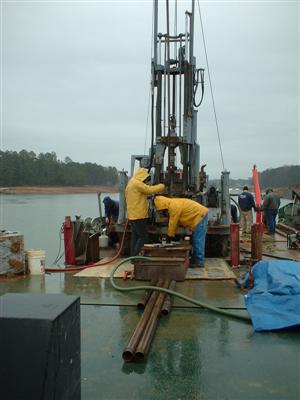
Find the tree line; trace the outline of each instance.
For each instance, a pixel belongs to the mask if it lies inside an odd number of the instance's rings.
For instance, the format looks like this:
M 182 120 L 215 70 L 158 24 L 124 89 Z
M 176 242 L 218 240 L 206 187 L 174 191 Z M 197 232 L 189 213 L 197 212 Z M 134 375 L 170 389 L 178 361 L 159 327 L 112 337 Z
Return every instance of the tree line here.
M 283 166 L 275 168 L 265 170 L 259 173 L 259 180 L 261 189 L 274 188 L 279 188 L 300 185 L 300 165 L 293 165 L 291 166 Z M 231 188 L 238 188 L 242 189 L 245 184 L 251 188 L 253 187 L 253 179 L 254 178 L 250 177 L 245 179 L 230 179 L 229 183 Z M 220 179 L 214 179 L 209 181 L 209 186 L 214 185 L 220 187 Z
M 293 186 L 294 185 L 300 185 L 300 165 L 294 165 L 290 166 L 283 166 L 276 168 L 269 169 L 262 171 L 259 175 L 260 186 L 265 189 L 269 187 L 273 188 Z
M 116 168 L 111 166 L 107 167 L 93 163 L 86 162 L 80 163 L 72 161 L 68 156 L 62 161 L 58 160 L 55 152 L 50 152 L 37 154 L 32 151 L 21 150 L 19 153 L 15 151 L 0 151 L 0 186 L 60 186 L 108 185 L 114 185 L 118 183 L 118 172 Z M 300 165 L 294 165 L 290 166 L 283 166 L 265 170 L 259 173 L 260 186 L 264 189 L 270 186 L 274 188 L 300 184 Z M 252 177 L 245 180 L 230 180 L 230 186 L 242 186 L 245 184 L 252 186 Z M 212 180 L 210 184 L 216 183 L 219 180 Z
M 118 181 L 118 172 L 116 168 L 111 166 L 107 167 L 93 163 L 86 162 L 80 163 L 72 161 L 68 156 L 62 161 L 58 160 L 55 152 L 51 152 L 36 154 L 32 151 L 23 150 L 19 152 L 13 151 L 0 151 L 0 186 L 70 186 L 101 185 L 115 185 Z

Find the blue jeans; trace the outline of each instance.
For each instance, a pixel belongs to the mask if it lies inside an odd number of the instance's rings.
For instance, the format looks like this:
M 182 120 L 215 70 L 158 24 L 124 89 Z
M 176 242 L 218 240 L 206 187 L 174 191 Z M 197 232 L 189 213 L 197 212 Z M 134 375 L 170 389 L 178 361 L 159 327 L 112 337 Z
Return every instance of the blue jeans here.
M 275 234 L 276 223 L 277 209 L 266 209 L 265 212 L 266 221 L 268 228 L 269 233 L 271 234 Z
M 140 252 L 144 244 L 147 243 L 148 239 L 147 225 L 148 219 L 139 219 L 137 220 L 130 220 L 131 230 L 131 244 L 130 255 L 133 256 L 137 256 Z
M 205 242 L 207 227 L 208 219 L 208 215 L 206 215 L 196 226 L 194 230 L 192 238 L 193 240 L 193 262 L 196 263 L 203 263 L 205 258 Z

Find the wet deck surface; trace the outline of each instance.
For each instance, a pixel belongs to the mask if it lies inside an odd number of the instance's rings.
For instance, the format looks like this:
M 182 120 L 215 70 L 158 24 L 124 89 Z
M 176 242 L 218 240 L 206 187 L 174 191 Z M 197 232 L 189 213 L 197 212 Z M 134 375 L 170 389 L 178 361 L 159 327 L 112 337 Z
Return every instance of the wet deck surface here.
M 81 296 L 82 364 L 82 399 L 162 399 L 283 399 L 287 400 L 298 399 L 300 394 L 300 362 L 299 329 L 268 333 L 254 333 L 252 325 L 216 315 L 203 309 L 192 307 L 182 301 L 176 301 L 170 316 L 160 321 L 147 361 L 140 364 L 124 364 L 121 355 L 138 321 L 140 314 L 135 307 L 136 302 L 142 295 L 137 293 L 125 294 L 112 289 L 108 280 L 96 278 L 76 278 L 69 273 L 47 275 L 43 277 L 35 276 L 7 281 L 0 281 L 0 295 L 9 292 L 38 292 L 76 294 Z M 232 281 L 211 282 L 203 281 L 186 281 L 177 285 L 177 290 L 203 301 L 238 312 L 243 312 L 244 301 L 240 292 Z M 137 283 L 119 280 L 117 282 L 129 286 Z
M 262 250 L 265 259 L 272 259 L 275 255 L 275 258 L 290 259 L 288 260 L 300 261 L 300 253 L 299 249 L 287 249 L 287 240 L 286 236 L 282 233 L 282 234 L 275 233 L 274 237 L 269 235 L 265 232 L 263 236 Z M 240 236 L 240 247 L 251 251 L 251 239 L 250 235 Z M 273 256 L 273 257 L 267 257 L 268 254 Z

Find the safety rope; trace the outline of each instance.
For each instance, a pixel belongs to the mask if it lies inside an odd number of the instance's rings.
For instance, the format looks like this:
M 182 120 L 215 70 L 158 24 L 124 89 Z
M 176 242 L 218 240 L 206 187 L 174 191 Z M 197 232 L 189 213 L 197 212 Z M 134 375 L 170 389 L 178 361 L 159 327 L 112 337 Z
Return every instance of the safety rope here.
M 219 129 L 215 103 L 213 92 L 212 84 L 211 80 L 209 64 L 208 59 L 206 44 L 205 39 L 204 31 L 201 13 L 199 0 L 197 0 L 200 20 L 201 29 L 202 33 L 204 49 L 205 53 L 207 67 L 209 80 L 210 89 L 212 98 L 213 108 L 216 126 L 220 151 L 222 164 L 223 170 L 225 170 L 225 166 L 224 161 L 222 148 Z
M 150 111 L 150 107 L 151 91 L 151 86 L 150 84 L 148 100 L 147 112 L 147 116 L 145 130 L 145 134 L 144 149 L 144 153 L 142 154 L 146 154 L 147 137 L 148 135 L 147 136 L 148 131 L 148 127 Z

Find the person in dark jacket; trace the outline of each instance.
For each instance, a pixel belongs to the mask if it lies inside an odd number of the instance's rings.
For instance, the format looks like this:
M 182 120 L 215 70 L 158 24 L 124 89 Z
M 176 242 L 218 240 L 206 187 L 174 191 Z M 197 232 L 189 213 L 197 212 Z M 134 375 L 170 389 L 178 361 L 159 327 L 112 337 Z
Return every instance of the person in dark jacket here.
M 253 196 L 248 190 L 248 186 L 244 186 L 243 188 L 243 192 L 239 195 L 238 199 L 238 203 L 241 211 L 240 221 L 241 225 L 242 234 L 250 234 L 251 232 L 251 226 L 253 222 L 253 214 L 252 209 L 256 210 L 256 207 L 255 202 Z
M 274 193 L 272 188 L 270 188 L 266 190 L 266 195 L 263 202 L 262 208 L 263 208 L 265 220 L 268 228 L 268 231 L 270 235 L 274 235 L 275 234 L 276 222 L 276 218 L 280 204 L 280 198 Z
M 103 200 L 104 207 L 105 209 L 105 213 L 106 223 L 116 223 L 118 219 L 119 211 L 119 202 L 111 199 L 109 196 L 106 196 Z
M 238 214 L 237 207 L 233 204 L 231 204 L 231 219 L 232 223 L 238 223 Z

